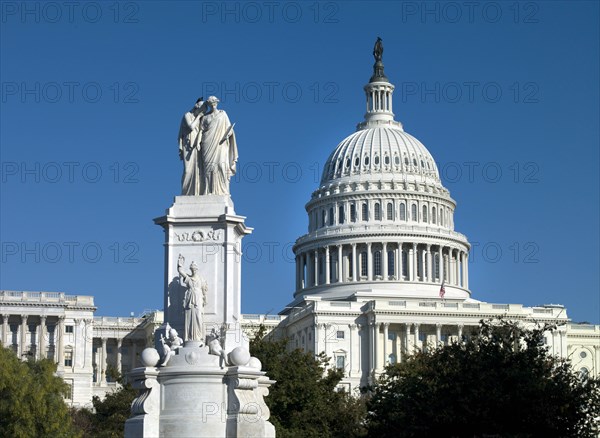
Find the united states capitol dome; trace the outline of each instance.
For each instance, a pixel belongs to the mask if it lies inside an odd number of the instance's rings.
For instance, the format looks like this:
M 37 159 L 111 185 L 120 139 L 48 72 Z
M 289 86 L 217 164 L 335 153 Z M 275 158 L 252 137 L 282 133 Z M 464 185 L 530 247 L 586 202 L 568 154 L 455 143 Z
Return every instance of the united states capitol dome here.
M 441 186 L 438 170 L 435 161 L 429 152 L 419 140 L 404 131 L 400 125 L 391 123 L 386 126 L 362 126 L 354 133 L 343 140 L 331 154 L 325 164 L 321 180 L 321 187 L 330 184 L 348 182 L 354 180 L 398 180 L 400 176 L 402 180 L 413 178 L 426 179 L 433 185 Z
M 293 250 L 296 256 L 296 284 L 295 301 L 299 302 L 307 295 L 333 300 L 348 299 L 358 293 L 376 296 L 468 299 L 470 295 L 468 284 L 468 254 L 470 247 L 466 237 L 454 230 L 454 213 L 456 203 L 442 184 L 436 164 L 431 154 L 419 140 L 404 131 L 403 124 L 394 119 L 392 95 L 395 87 L 384 74 L 382 41 L 378 38 L 373 53 L 375 60 L 372 77 L 364 87 L 366 98 L 366 114 L 354 132 L 341 141 L 326 160 L 319 186 L 313 193 L 305 208 L 308 214 L 308 232 L 296 240 Z

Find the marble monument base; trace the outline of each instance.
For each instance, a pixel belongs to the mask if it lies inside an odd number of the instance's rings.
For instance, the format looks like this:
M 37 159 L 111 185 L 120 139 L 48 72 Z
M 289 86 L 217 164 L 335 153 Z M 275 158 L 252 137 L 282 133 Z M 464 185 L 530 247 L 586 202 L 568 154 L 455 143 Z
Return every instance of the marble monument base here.
M 252 357 L 245 366 L 223 364 L 224 358 L 209 353 L 208 346 L 199 347 L 197 343 L 187 342 L 185 346 L 177 350 L 165 367 L 148 366 L 134 369 L 129 375 L 134 387 L 141 392 L 132 405 L 132 414 L 125 424 L 125 437 L 275 437 L 275 428 L 268 420 L 270 413 L 263 399 L 268 393 L 268 388 L 272 383 L 260 369 L 260 362 Z M 141 360 L 147 365 L 155 365 L 159 359 L 155 349 L 145 349 Z M 230 361 L 239 363 L 241 359 L 234 357 Z

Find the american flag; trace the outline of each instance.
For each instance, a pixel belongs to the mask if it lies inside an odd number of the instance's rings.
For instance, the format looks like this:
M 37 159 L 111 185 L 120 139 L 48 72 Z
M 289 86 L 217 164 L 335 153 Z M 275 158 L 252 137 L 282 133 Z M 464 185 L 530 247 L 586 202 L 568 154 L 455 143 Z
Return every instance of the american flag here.
M 444 298 L 445 294 L 445 290 L 444 281 L 443 281 L 440 288 L 439 294 L 440 298 Z

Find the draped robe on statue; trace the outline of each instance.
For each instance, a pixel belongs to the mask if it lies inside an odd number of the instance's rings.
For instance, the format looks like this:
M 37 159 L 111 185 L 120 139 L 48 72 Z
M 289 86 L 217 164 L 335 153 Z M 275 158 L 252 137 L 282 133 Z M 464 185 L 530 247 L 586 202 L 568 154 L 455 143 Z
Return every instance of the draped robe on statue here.
M 205 300 L 206 289 L 207 287 L 206 282 L 197 274 L 190 275 L 180 272 L 182 282 L 187 288 L 184 299 L 185 327 L 185 334 L 184 339 L 187 341 L 199 341 L 203 340 L 203 335 L 202 318 Z
M 228 132 L 231 125 L 230 121 L 225 111 L 216 109 L 203 117 L 201 126 L 202 132 L 201 147 L 200 147 L 202 159 L 202 173 L 201 194 L 230 195 L 229 186 L 230 177 L 235 174 L 235 168 L 238 155 L 236 140 L 235 135 L 232 129 Z
M 187 112 L 182 119 L 179 132 L 179 152 L 184 164 L 184 170 L 182 178 L 182 195 L 192 196 L 201 194 L 201 184 L 200 165 L 199 161 L 200 155 L 199 149 L 201 136 L 200 125 L 201 117 L 196 118 L 192 112 Z

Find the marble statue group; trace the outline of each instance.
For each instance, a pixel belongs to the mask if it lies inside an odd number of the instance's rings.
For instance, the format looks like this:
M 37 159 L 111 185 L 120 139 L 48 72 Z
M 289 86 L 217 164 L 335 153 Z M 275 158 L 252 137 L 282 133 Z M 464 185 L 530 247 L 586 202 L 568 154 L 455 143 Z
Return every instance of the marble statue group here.
M 235 136 L 232 125 L 225 111 L 216 109 L 220 99 L 211 95 L 205 102 L 201 96 L 197 101 L 193 108 L 183 115 L 179 132 L 179 155 L 184 165 L 182 181 L 182 195 L 192 196 L 203 195 L 230 195 L 229 184 L 231 176 L 235 174 L 238 155 Z

